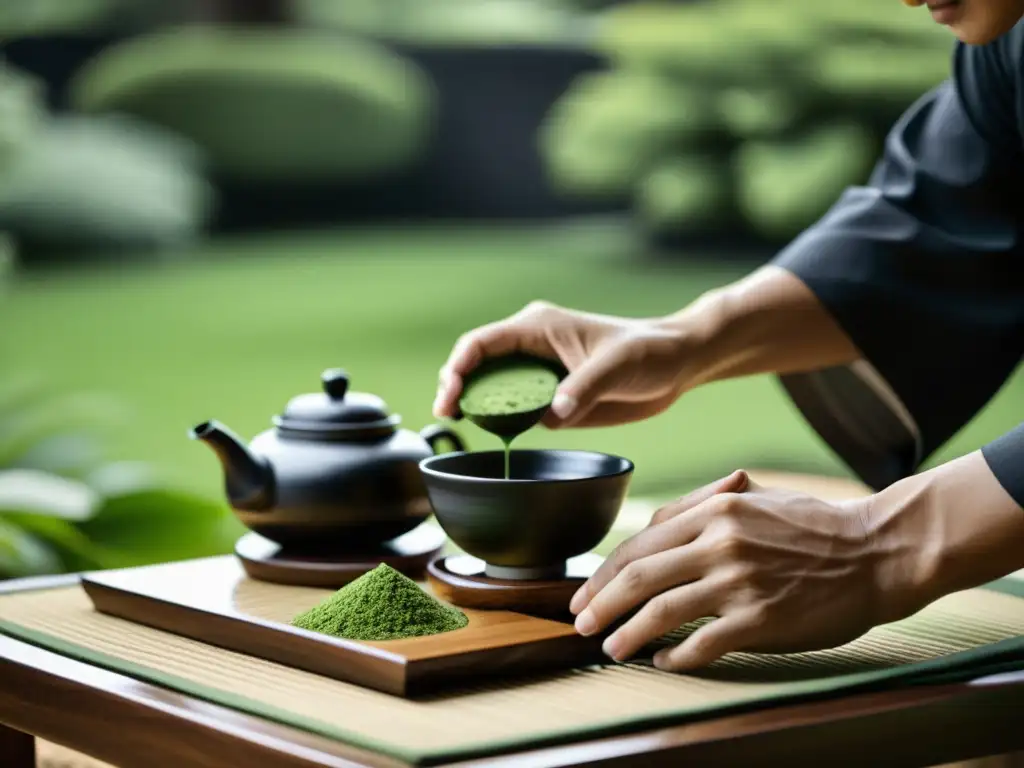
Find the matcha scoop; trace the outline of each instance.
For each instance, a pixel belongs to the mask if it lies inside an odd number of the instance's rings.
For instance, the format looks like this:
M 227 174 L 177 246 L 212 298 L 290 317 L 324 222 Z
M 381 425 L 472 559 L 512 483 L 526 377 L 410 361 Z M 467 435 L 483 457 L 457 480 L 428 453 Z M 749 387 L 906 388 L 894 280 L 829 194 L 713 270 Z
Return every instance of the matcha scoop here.
M 507 442 L 527 431 L 541 421 L 553 401 L 558 385 L 567 372 L 559 363 L 527 355 L 511 355 L 485 361 L 467 376 L 459 403 L 462 415 L 477 426 Z

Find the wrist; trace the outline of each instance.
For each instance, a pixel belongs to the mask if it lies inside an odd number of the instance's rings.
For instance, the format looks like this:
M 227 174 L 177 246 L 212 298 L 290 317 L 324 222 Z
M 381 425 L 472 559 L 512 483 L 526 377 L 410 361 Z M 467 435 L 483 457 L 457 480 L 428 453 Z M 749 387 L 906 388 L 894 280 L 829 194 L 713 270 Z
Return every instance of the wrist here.
M 860 356 L 850 340 L 825 310 L 812 292 L 795 276 L 777 267 L 767 266 L 732 284 L 708 292 L 682 310 L 658 321 L 659 327 L 677 338 L 679 387 L 683 390 L 707 383 L 736 377 L 766 373 L 783 374 L 823 368 L 852 362 Z
M 656 327 L 673 339 L 673 356 L 677 391 L 683 392 L 705 383 L 716 359 L 721 360 L 725 354 L 722 343 L 724 332 L 730 321 L 727 315 L 731 305 L 726 296 L 727 289 L 718 288 L 705 293 L 683 309 L 659 319 L 656 323 Z
M 946 594 L 983 585 L 1024 567 L 1024 513 L 997 481 L 978 451 L 901 481 L 870 497 L 864 508 L 864 523 L 871 545 L 879 623 L 905 618 Z

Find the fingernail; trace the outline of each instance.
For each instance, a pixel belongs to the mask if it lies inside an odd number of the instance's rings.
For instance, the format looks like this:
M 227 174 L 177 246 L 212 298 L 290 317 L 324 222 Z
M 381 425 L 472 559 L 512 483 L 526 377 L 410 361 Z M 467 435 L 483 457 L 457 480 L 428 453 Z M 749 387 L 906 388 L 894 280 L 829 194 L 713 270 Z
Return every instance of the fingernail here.
M 561 392 L 554 397 L 551 408 L 559 418 L 564 419 L 568 417 L 577 408 L 577 401 L 573 397 Z
M 574 615 L 579 614 L 581 610 L 585 607 L 585 586 L 579 588 L 570 601 L 569 609 Z
M 442 398 L 439 393 L 433 404 L 432 409 L 433 416 L 436 418 L 443 418 L 443 414 L 441 410 Z
M 593 634 L 596 629 L 596 621 L 593 616 L 589 611 L 585 611 L 578 616 L 575 622 L 575 628 L 580 635 L 587 636 Z
M 668 663 L 668 650 L 662 650 L 655 653 L 652 660 L 656 668 L 664 670 Z
M 617 655 L 618 647 L 619 645 L 617 635 L 612 635 L 605 639 L 602 645 L 602 652 L 607 656 L 615 660 L 618 660 Z

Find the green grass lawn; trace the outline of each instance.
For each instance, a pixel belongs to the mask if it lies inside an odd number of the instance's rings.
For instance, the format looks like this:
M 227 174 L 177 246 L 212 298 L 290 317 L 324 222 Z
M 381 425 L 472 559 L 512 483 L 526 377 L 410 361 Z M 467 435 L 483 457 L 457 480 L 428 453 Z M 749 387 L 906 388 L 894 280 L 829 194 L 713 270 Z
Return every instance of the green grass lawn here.
M 481 227 L 359 231 L 285 236 L 216 242 L 176 263 L 150 268 L 77 270 L 21 278 L 0 305 L 0 356 L 5 370 L 39 373 L 61 388 L 113 393 L 131 409 L 132 422 L 113 445 L 118 458 L 152 460 L 191 489 L 219 495 L 221 476 L 210 452 L 187 438 L 187 430 L 198 421 L 216 417 L 247 438 L 264 429 L 292 395 L 317 389 L 322 368 L 347 367 L 354 389 L 377 393 L 415 430 L 429 423 L 437 372 L 459 333 L 515 311 L 532 298 L 544 298 L 577 308 L 636 316 L 674 311 L 709 288 L 740 276 L 747 268 L 694 257 L 676 265 L 642 264 L 633 243 L 614 230 Z M 686 395 L 671 411 L 647 423 L 602 430 L 528 434 L 519 446 L 581 447 L 623 454 L 636 462 L 634 493 L 666 495 L 745 465 L 847 474 L 812 432 L 770 376 L 713 385 Z M 943 459 L 977 447 L 1018 422 L 1024 397 L 1024 376 L 1018 374 L 988 408 L 939 455 Z M 459 426 L 473 448 L 494 449 L 498 442 L 469 425 Z

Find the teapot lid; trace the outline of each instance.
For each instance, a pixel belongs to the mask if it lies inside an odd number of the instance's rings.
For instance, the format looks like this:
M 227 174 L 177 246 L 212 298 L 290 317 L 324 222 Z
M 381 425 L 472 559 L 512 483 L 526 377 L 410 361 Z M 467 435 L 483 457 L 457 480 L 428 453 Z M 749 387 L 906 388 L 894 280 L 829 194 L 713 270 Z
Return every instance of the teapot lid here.
M 273 422 L 279 429 L 297 432 L 330 433 L 343 433 L 347 436 L 353 433 L 382 432 L 391 433 L 400 421 L 400 417 L 388 413 L 386 404 L 380 397 L 367 393 L 349 391 L 349 377 L 343 369 L 327 369 L 321 376 L 323 392 L 302 394 L 291 399 L 281 415 L 274 417 Z

